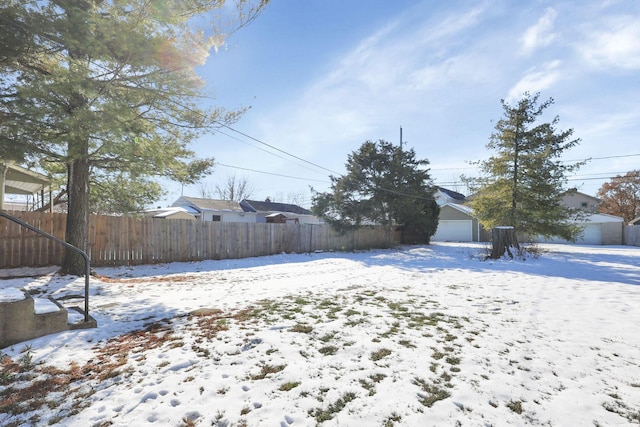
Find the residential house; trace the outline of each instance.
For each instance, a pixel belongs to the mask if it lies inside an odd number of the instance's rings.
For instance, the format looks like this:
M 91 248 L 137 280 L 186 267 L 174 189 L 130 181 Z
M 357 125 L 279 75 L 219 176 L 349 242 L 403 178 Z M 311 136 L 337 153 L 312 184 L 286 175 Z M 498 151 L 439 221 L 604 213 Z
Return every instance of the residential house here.
M 187 212 L 191 214 L 199 220 L 203 221 L 226 222 L 256 222 L 256 218 L 255 214 L 245 212 L 238 202 L 233 201 L 191 197 L 185 196 L 181 196 L 171 205 L 174 207 L 182 207 Z
M 463 194 L 441 187 L 436 187 L 436 192 L 435 190 L 434 196 L 438 205 L 442 206 L 448 203 L 455 204 L 464 204 L 466 200 L 465 196 Z
M 577 221 L 574 223 L 582 228 L 582 233 L 575 243 L 589 245 L 622 245 L 624 219 L 620 217 L 604 214 L 593 213 L 588 215 L 583 219 Z M 537 242 L 552 243 L 571 243 L 558 237 L 548 238 L 549 239 L 537 238 L 532 239 Z
M 268 197 L 265 201 L 248 200 L 246 199 L 240 202 L 240 205 L 245 212 L 255 214 L 257 222 L 291 223 L 310 224 L 317 224 L 321 223 L 320 219 L 312 214 L 310 211 L 294 204 L 290 204 L 277 202 L 272 202 Z
M 596 245 L 618 245 L 622 244 L 624 219 L 620 217 L 616 216 L 598 213 L 598 207 L 601 201 L 596 197 L 580 192 L 574 188 L 565 192 L 561 197 L 560 203 L 567 207 L 580 210 L 588 214 L 583 218 L 575 221 L 575 224 L 582 228 L 582 234 L 575 243 L 577 244 Z M 539 242 L 556 243 L 570 243 L 562 238 L 553 237 L 548 239 L 536 238 L 534 240 Z
M 155 219 L 179 219 L 196 220 L 195 216 L 182 207 L 169 207 L 167 208 L 160 208 L 144 211 L 143 214 L 148 217 L 151 217 Z
M 489 240 L 489 235 L 480 224 L 478 220 L 474 215 L 472 209 L 464 203 L 468 200 L 463 194 L 441 187 L 437 187 L 435 194 L 436 203 L 440 206 L 439 222 L 436 232 L 430 241 L 474 242 Z
M 577 241 L 576 244 L 605 245 L 617 245 L 622 244 L 623 225 L 623 219 L 619 217 L 597 213 L 597 209 L 600 199 L 583 193 L 573 189 L 564 194 L 560 202 L 565 206 L 580 209 L 588 214 L 583 218 L 575 223 L 583 229 L 582 234 Z M 479 223 L 472 210 L 468 205 L 459 203 L 461 198 L 454 196 L 459 193 L 439 188 L 440 194 L 451 199 L 440 206 L 439 225 L 431 241 L 490 241 L 490 230 L 485 230 Z M 558 243 L 568 243 L 567 241 L 559 238 L 544 239 L 539 237 L 531 239 L 537 242 Z
M 477 218 L 474 216 L 473 211 L 469 206 L 458 203 L 453 203 L 449 202 L 441 206 L 440 210 L 438 226 L 436 233 L 432 236 L 431 241 L 475 242 L 488 240 L 488 234 L 480 224 Z
M 565 192 L 561 197 L 560 203 L 565 206 L 571 208 L 579 209 L 586 212 L 593 213 L 597 213 L 601 200 L 595 197 L 580 192 L 574 188 Z

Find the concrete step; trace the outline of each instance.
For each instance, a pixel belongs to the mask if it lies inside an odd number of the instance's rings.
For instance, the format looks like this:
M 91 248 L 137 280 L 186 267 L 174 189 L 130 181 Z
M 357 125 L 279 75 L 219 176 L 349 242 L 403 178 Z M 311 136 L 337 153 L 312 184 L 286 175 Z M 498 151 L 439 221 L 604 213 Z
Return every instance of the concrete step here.
M 74 307 L 70 308 L 71 312 L 57 301 L 50 297 L 43 298 L 39 297 L 35 299 L 27 292 L 22 289 L 14 288 L 0 289 L 0 348 L 4 348 L 14 344 L 43 336 L 67 330 L 97 327 L 97 322 L 89 316 L 88 322 L 85 318 L 84 313 L 80 308 Z

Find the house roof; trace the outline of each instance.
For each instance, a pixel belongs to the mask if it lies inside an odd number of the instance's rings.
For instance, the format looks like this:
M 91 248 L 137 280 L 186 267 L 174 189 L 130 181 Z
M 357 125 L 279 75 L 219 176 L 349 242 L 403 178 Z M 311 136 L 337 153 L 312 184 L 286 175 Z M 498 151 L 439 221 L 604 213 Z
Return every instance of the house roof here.
M 171 207 L 167 208 L 162 208 L 158 209 L 148 210 L 143 213 L 154 218 L 166 218 L 174 216 L 186 219 L 187 218 L 192 219 L 196 219 L 191 213 L 187 212 L 187 209 L 180 207 Z
M 223 211 L 243 211 L 243 209 L 238 202 L 224 200 L 201 198 L 182 196 L 171 206 L 179 206 L 186 207 L 186 205 L 196 209 L 200 212 L 204 210 Z
M 584 193 L 577 191 L 577 189 L 573 188 L 566 191 L 561 195 L 564 196 L 579 196 L 591 199 L 596 202 L 602 201 L 598 198 L 594 196 Z
M 456 200 L 461 202 L 465 200 L 465 196 L 463 194 L 441 187 L 437 187 L 437 188 L 440 192 L 446 196 L 451 199 Z
M 591 214 L 586 216 L 583 221 L 577 221 L 581 223 L 586 223 L 590 222 L 595 223 L 609 223 L 624 222 L 624 219 L 622 217 L 606 214 L 597 213 Z
M 4 179 L 5 192 L 8 194 L 15 194 L 30 195 L 38 192 L 48 187 L 51 182 L 47 176 L 34 172 L 11 163 L 4 163 L 0 160 L 0 166 L 4 166 L 6 169 L 6 173 Z
M 293 204 L 273 202 L 268 199 L 265 201 L 246 200 L 240 201 L 240 205 L 245 212 L 265 212 L 272 213 L 276 212 L 291 213 L 301 215 L 312 215 L 311 211 L 308 210 Z
M 183 207 L 187 213 L 189 213 L 193 215 L 199 215 L 201 212 L 197 209 L 191 206 L 183 206 Z
M 470 207 L 466 205 L 462 205 L 457 203 L 452 203 L 448 202 L 441 206 L 441 208 L 447 206 L 452 208 L 472 217 L 474 216 L 473 209 Z

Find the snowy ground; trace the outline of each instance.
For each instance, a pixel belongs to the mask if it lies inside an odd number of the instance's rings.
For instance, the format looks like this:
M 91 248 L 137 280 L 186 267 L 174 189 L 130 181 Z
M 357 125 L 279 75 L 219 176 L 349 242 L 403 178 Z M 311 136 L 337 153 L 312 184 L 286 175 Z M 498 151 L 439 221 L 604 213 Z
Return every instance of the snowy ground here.
M 517 260 L 483 261 L 484 246 L 471 244 L 437 244 L 383 251 L 284 255 L 239 260 L 96 269 L 103 279 L 92 278 L 90 308 L 99 325 L 97 329 L 59 333 L 4 349 L 0 386 L 0 425 L 139 426 L 454 426 L 544 425 L 549 426 L 606 426 L 640 424 L 640 248 L 545 245 L 541 256 Z M 0 288 L 17 287 L 58 296 L 83 294 L 84 279 L 50 274 L 35 279 L 19 278 L 0 280 Z

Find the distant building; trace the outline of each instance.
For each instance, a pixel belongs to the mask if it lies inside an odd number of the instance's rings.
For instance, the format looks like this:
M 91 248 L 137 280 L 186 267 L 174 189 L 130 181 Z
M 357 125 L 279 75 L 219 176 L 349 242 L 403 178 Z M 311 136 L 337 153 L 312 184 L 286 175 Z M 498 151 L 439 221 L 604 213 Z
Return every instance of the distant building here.
M 188 213 L 186 209 L 181 207 L 170 207 L 166 208 L 161 208 L 149 210 L 143 212 L 144 215 L 150 217 L 157 219 L 181 219 L 196 220 L 196 217 L 192 214 Z
M 237 202 L 232 201 L 181 196 L 171 206 L 180 207 L 196 218 L 203 221 L 224 222 L 274 223 L 315 224 L 322 222 L 308 210 L 293 204 L 273 202 L 268 198 L 264 201 L 248 200 Z
M 474 199 L 473 195 L 466 198 L 459 193 L 439 187 L 436 193 L 436 199 L 441 208 L 439 218 L 439 225 L 431 241 L 486 241 L 490 239 L 490 233 L 481 226 L 470 207 L 460 203 Z M 607 245 L 615 245 L 622 244 L 622 232 L 623 220 L 619 217 L 596 213 L 601 199 L 577 191 L 575 188 L 564 193 L 560 200 L 560 204 L 567 207 L 581 210 L 587 213 L 586 218 L 573 222 L 582 228 L 582 233 L 576 244 Z M 556 237 L 548 239 L 533 236 L 532 240 L 539 242 L 556 243 L 568 243 L 567 241 Z
M 439 221 L 436 233 L 432 236 L 431 241 L 470 242 L 487 241 L 489 237 L 475 216 L 472 209 L 468 206 L 457 203 L 446 203 L 440 207 Z
M 249 200 L 246 199 L 240 202 L 240 205 L 245 212 L 255 214 L 257 222 L 297 223 L 304 224 L 316 224 L 321 223 L 320 219 L 312 214 L 310 210 L 301 207 L 293 204 L 273 202 L 268 198 L 263 201 Z
M 447 189 L 443 187 L 437 187 L 434 196 L 438 205 L 442 206 L 448 203 L 461 204 L 465 203 L 466 198 L 463 194 Z
M 574 188 L 567 191 L 561 196 L 561 205 L 571 208 L 579 209 L 586 212 L 593 213 L 597 213 L 601 200 L 597 198 L 578 191 Z
M 243 209 L 238 202 L 223 200 L 200 198 L 181 196 L 171 206 L 184 208 L 186 212 L 191 214 L 199 220 L 203 221 L 224 222 L 256 222 L 255 215 L 247 214 Z

